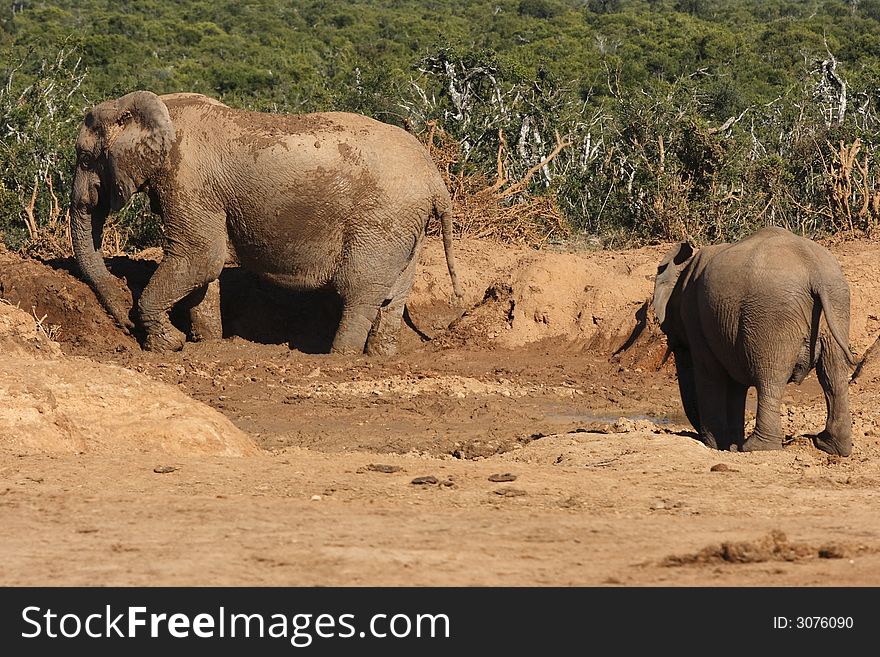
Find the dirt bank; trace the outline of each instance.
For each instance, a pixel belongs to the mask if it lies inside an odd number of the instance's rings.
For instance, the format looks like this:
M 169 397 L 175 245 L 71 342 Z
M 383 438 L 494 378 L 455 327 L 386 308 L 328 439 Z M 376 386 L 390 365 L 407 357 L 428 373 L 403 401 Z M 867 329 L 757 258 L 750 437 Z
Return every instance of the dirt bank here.
M 855 446 L 852 458 L 831 458 L 813 448 L 808 436 L 824 425 L 824 400 L 814 374 L 786 391 L 784 414 L 788 443 L 781 452 L 750 454 L 712 451 L 698 443 L 682 415 L 673 370 L 658 366 L 665 346 L 647 306 L 662 246 L 619 252 L 534 251 L 474 241 L 455 242 L 466 299 L 454 305 L 439 242 L 428 243 L 409 307 L 415 329 L 405 328 L 399 356 L 347 358 L 320 353 L 329 343 L 339 303 L 329 294 L 294 295 L 260 284 L 238 270 L 227 270 L 222 281 L 226 340 L 188 345 L 178 354 L 160 356 L 140 351 L 136 338 L 119 332 L 65 260 L 47 264 L 0 253 L 0 296 L 19 306 L 49 332 L 69 364 L 82 357 L 166 384 L 220 414 L 261 449 L 252 456 L 170 453 L 122 428 L 95 453 L 0 452 L 0 517 L 8 528 L 0 538 L 0 584 L 546 585 L 879 585 L 880 577 L 879 370 L 871 366 L 851 385 Z M 868 241 L 833 246 L 853 286 L 852 346 L 861 354 L 880 334 L 880 248 Z M 148 258 L 115 260 L 111 267 L 137 295 L 155 263 Z M 125 418 L 138 403 L 128 398 L 103 409 L 108 419 Z M 17 377 L 9 358 L 4 376 Z M 92 370 L 82 365 L 80 376 L 89 381 Z

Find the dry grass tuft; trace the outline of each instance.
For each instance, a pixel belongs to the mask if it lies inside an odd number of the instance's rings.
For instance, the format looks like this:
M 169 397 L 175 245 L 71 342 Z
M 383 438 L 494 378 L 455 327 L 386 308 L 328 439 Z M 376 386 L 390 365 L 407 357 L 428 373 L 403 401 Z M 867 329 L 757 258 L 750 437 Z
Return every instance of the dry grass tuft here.
M 461 161 L 461 145 L 434 122 L 428 122 L 428 131 L 419 135 L 443 175 L 453 200 L 453 221 L 455 229 L 460 235 L 538 247 L 553 239 L 563 239 L 570 236 L 571 231 L 552 194 L 538 196 L 527 193 L 528 184 L 533 175 L 558 155 L 569 143 L 557 138 L 557 145 L 550 154 L 518 180 L 511 180 L 504 164 L 507 145 L 503 134 L 500 130 L 495 181 L 484 173 L 466 174 L 461 171 L 453 172 L 454 166 Z M 439 234 L 439 226 L 433 224 L 429 229 L 429 234 Z

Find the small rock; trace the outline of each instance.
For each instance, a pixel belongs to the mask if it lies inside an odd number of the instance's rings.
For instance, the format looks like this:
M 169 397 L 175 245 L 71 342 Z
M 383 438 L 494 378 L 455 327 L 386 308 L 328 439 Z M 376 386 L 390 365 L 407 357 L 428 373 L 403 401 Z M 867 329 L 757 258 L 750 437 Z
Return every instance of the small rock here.
M 818 551 L 818 557 L 826 559 L 840 559 L 846 557 L 846 552 L 841 546 L 832 544 L 821 547 Z
M 509 473 L 505 473 L 501 474 L 493 474 L 488 477 L 488 481 L 493 482 L 511 482 L 516 480 L 517 476 L 513 474 Z
M 730 467 L 723 463 L 719 463 L 711 466 L 710 471 L 715 472 L 723 472 L 730 471 Z
M 494 491 L 495 494 L 504 497 L 513 497 L 524 496 L 528 494 L 525 490 L 508 487 L 502 487 Z
M 415 485 L 434 485 L 439 483 L 439 480 L 435 476 L 431 475 L 425 476 L 420 476 L 413 479 L 411 483 Z
M 312 501 L 320 501 L 322 500 L 322 496 L 317 494 L 313 495 L 312 495 L 310 499 Z
M 621 417 L 613 424 L 614 432 L 617 433 L 627 433 L 635 431 L 637 427 L 636 426 L 635 422 L 625 417 Z
M 662 501 L 659 501 L 652 504 L 650 508 L 653 510 L 662 510 L 667 508 L 667 507 L 666 503 Z
M 173 472 L 179 469 L 178 467 L 174 466 L 156 466 L 153 470 L 154 473 L 164 474 Z

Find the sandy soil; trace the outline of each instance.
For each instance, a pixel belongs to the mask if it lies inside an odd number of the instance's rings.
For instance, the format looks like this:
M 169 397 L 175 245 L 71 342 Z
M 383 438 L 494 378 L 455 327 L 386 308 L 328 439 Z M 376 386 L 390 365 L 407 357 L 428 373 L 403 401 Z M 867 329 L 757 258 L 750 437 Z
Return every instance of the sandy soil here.
M 880 366 L 869 360 L 851 386 L 855 446 L 851 458 L 833 458 L 815 449 L 808 436 L 824 427 L 825 404 L 814 374 L 787 391 L 783 416 L 789 439 L 782 452 L 746 454 L 710 450 L 697 441 L 681 410 L 672 365 L 659 366 L 665 347 L 647 304 L 663 246 L 620 252 L 536 251 L 465 240 L 455 242 L 466 299 L 454 305 L 439 242 L 428 243 L 410 305 L 414 328 L 405 327 L 399 356 L 347 358 L 325 354 L 339 306 L 330 294 L 295 295 L 270 288 L 231 267 L 222 278 L 226 340 L 187 344 L 183 352 L 163 356 L 147 353 L 111 323 L 67 261 L 43 263 L 0 252 L 0 296 L 29 314 L 61 347 L 35 345 L 31 365 L 17 365 L 14 345 L 27 340 L 0 321 L 8 409 L 0 440 L 0 585 L 345 585 L 880 586 L 880 395 Z M 833 245 L 853 288 L 852 346 L 861 355 L 880 334 L 880 246 L 865 241 Z M 127 420 L 159 399 L 162 383 L 195 400 L 192 407 L 221 413 L 236 441 L 243 435 L 260 449 L 229 457 L 214 440 L 194 442 L 192 423 L 172 426 L 167 418 Z M 48 400 L 50 426 L 80 433 L 77 441 L 53 440 L 44 429 L 29 437 L 21 420 L 37 399 Z M 136 296 L 150 273 L 155 254 L 113 260 L 112 269 Z M 124 394 L 96 393 L 97 363 L 131 372 Z

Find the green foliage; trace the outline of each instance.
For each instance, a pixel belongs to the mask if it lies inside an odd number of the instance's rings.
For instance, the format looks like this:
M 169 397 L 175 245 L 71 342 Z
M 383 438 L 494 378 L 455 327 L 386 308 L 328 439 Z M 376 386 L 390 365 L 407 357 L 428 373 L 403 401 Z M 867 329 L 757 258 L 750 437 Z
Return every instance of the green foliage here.
M 562 2 L 558 0 L 520 0 L 518 9 L 519 15 L 542 19 L 547 19 L 555 17 L 563 13 L 566 9 Z
M 499 165 L 512 181 L 523 178 L 561 143 L 567 144 L 539 169 L 517 195 L 551 195 L 573 228 L 613 244 L 685 238 L 706 241 L 733 238 L 762 223 L 776 222 L 813 235 L 846 229 L 870 231 L 877 221 L 872 202 L 877 176 L 877 84 L 880 73 L 880 0 L 475 0 L 464 3 L 454 0 L 256 0 L 197 0 L 181 3 L 164 0 L 21 0 L 0 6 L 0 80 L 6 81 L 0 100 L 0 230 L 12 245 L 33 239 L 33 230 L 61 221 L 47 186 L 65 204 L 77 122 L 88 105 L 137 89 L 203 92 L 234 106 L 266 111 L 351 110 L 421 130 L 432 120 L 462 145 L 457 174 L 495 176 Z M 147 245 L 160 239 L 159 227 L 143 202 L 138 200 L 117 219 L 117 228 L 130 245 Z M 29 216 L 30 195 L 36 185 L 39 194 Z
M 73 164 L 75 127 L 82 116 L 79 90 L 85 74 L 75 51 L 61 48 L 52 59 L 44 59 L 33 53 L 23 57 L 11 67 L 6 69 L 0 94 L 0 116 L 4 117 L 0 136 L 0 208 L 0 229 L 6 242 L 14 246 L 39 238 L 45 228 L 55 237 L 63 239 L 69 180 Z

